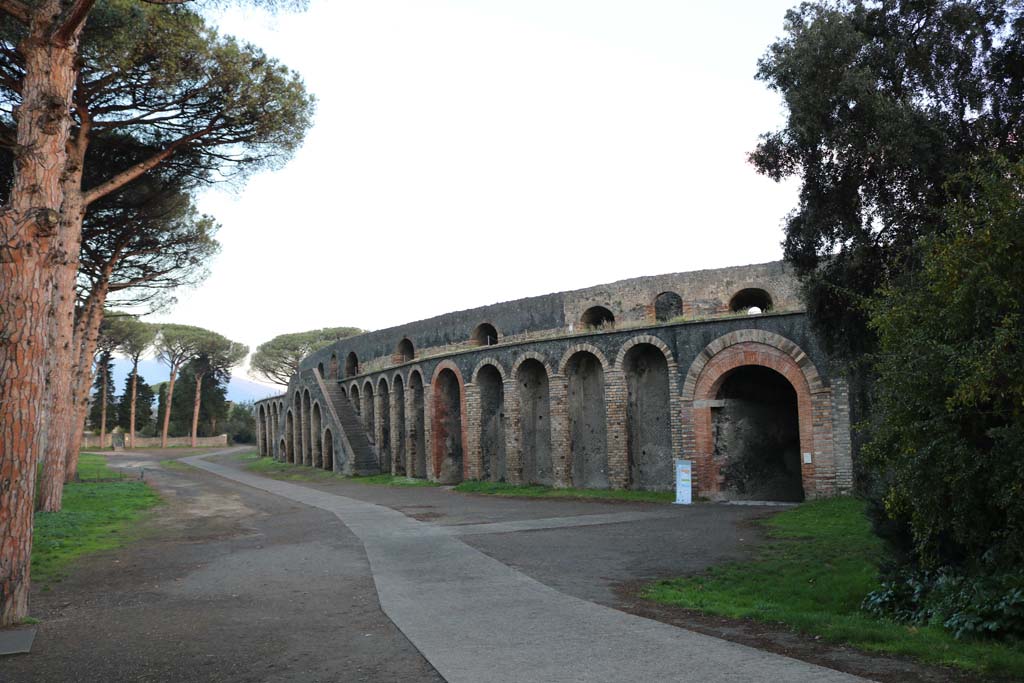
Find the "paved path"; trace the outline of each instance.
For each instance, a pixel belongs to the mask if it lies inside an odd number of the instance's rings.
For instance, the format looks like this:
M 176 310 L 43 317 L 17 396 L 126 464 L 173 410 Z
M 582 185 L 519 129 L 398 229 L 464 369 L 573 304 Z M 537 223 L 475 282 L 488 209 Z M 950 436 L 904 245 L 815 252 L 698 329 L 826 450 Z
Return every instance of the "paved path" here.
M 568 595 L 543 584 L 469 546 L 454 535 L 459 531 L 418 521 L 390 508 L 282 481 L 270 479 L 205 461 L 201 455 L 183 459 L 198 468 L 285 498 L 334 513 L 364 544 L 383 610 L 443 677 L 451 682 L 504 681 L 768 681 L 846 683 L 865 679 L 634 616 Z M 532 524 L 580 523 L 547 519 L 512 524 Z M 611 518 L 637 513 L 612 513 Z

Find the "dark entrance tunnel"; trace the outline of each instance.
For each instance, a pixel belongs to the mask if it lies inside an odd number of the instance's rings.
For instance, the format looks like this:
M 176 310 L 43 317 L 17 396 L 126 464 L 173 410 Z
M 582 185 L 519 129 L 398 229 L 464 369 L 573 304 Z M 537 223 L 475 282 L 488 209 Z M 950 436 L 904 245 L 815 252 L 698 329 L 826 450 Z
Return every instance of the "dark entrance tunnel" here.
M 599 358 L 586 351 L 574 354 L 567 365 L 568 393 L 570 428 L 570 441 L 572 484 L 577 487 L 588 488 L 608 488 L 606 420 L 604 393 L 604 373 Z
M 759 366 L 742 366 L 732 371 L 723 382 L 717 395 L 721 405 L 712 409 L 712 421 L 715 459 L 721 463 L 723 490 L 729 498 L 798 502 L 804 499 L 801 473 L 798 407 L 796 391 L 786 378 L 770 368 Z
M 543 364 L 534 359 L 528 359 L 520 365 L 517 378 L 519 387 L 523 481 L 531 484 L 554 485 L 554 476 L 551 449 L 549 382 L 546 370 Z
M 507 476 L 506 467 L 504 396 L 504 385 L 499 371 L 492 365 L 486 365 L 477 373 L 477 385 L 479 389 L 481 409 L 480 440 L 482 463 L 481 478 L 486 481 L 504 482 Z

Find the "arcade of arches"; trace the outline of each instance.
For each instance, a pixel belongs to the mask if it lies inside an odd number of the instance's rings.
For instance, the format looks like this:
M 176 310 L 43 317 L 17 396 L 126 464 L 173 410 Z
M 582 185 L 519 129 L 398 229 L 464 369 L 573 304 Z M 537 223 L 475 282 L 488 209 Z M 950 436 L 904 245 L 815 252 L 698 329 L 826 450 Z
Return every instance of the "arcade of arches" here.
M 845 416 L 845 393 L 838 403 L 806 354 L 793 341 L 769 332 L 741 329 L 714 340 L 684 368 L 658 337 L 639 334 L 627 339 L 612 359 L 590 344 L 571 344 L 559 359 L 523 348 L 513 364 L 482 357 L 470 374 L 449 359 L 439 362 L 428 376 L 419 365 L 356 379 L 329 381 L 340 401 L 331 408 L 329 395 L 315 391 L 329 384 L 321 375 L 315 387 L 257 404 L 259 451 L 286 461 L 352 473 L 356 456 L 344 432 L 362 427 L 381 471 L 453 484 L 466 479 L 566 487 L 671 490 L 674 457 L 694 460 L 698 495 L 708 498 L 797 501 L 849 490 L 849 455 L 835 452 L 832 429 Z M 665 316 L 675 311 L 675 301 L 668 301 Z

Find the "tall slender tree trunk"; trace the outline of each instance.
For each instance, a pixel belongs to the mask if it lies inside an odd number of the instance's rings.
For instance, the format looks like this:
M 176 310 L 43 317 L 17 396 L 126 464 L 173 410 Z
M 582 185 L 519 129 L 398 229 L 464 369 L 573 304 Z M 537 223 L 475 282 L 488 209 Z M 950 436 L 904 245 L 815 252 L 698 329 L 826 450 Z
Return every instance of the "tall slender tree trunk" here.
M 52 253 L 55 246 L 64 247 L 70 242 L 61 234 L 63 203 L 62 181 L 66 163 L 66 146 L 70 125 L 70 103 L 76 75 L 77 29 L 59 41 L 52 40 L 53 23 L 63 7 L 60 0 L 46 0 L 34 4 L 28 35 L 19 47 L 24 58 L 25 74 L 21 86 L 22 101 L 15 114 L 17 123 L 15 173 L 8 203 L 0 213 L 0 357 L 0 627 L 18 624 L 28 613 L 35 471 L 39 452 L 40 425 L 45 416 L 45 387 L 48 358 L 62 349 L 49 349 L 50 316 L 53 312 L 54 256 L 59 264 L 62 255 Z
M 178 368 L 177 364 L 171 366 L 171 370 L 166 398 L 162 429 L 161 448 L 163 449 L 167 448 L 169 424 L 174 387 Z
M 109 279 L 114 267 L 114 263 L 108 263 L 103 269 L 100 279 L 83 304 L 75 325 L 74 336 L 74 348 L 77 355 L 73 364 L 72 400 L 73 407 L 70 430 L 71 437 L 66 450 L 65 482 L 71 481 L 75 474 L 88 411 L 90 390 L 93 380 L 92 367 L 97 348 L 100 328 L 103 318 L 103 312 L 109 289 Z
M 104 356 L 101 370 L 102 378 L 101 401 L 102 399 L 101 410 L 100 443 L 100 449 L 105 448 L 107 405 L 107 388 L 108 376 L 107 357 Z
M 197 442 L 197 432 L 200 409 L 201 393 L 201 389 L 203 377 L 203 373 L 196 373 L 196 385 L 192 425 L 190 446 L 195 449 Z
M 130 415 L 129 438 L 129 448 L 135 448 L 136 409 L 138 369 L 138 359 L 134 359 L 132 374 L 130 402 Z

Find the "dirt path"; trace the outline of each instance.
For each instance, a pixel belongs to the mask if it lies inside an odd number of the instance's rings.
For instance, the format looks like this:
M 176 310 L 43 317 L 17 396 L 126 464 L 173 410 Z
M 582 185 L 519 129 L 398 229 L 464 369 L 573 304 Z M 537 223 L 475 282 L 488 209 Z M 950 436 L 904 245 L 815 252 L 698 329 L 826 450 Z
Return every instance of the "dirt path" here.
M 332 515 L 198 471 L 157 471 L 156 461 L 168 454 L 130 456 L 147 467 L 146 477 L 167 500 L 141 528 L 142 538 L 124 548 L 83 559 L 68 578 L 48 592 L 33 592 L 31 613 L 42 620 L 32 654 L 5 658 L 0 664 L 0 681 L 440 681 L 440 677 L 381 612 L 362 544 Z

